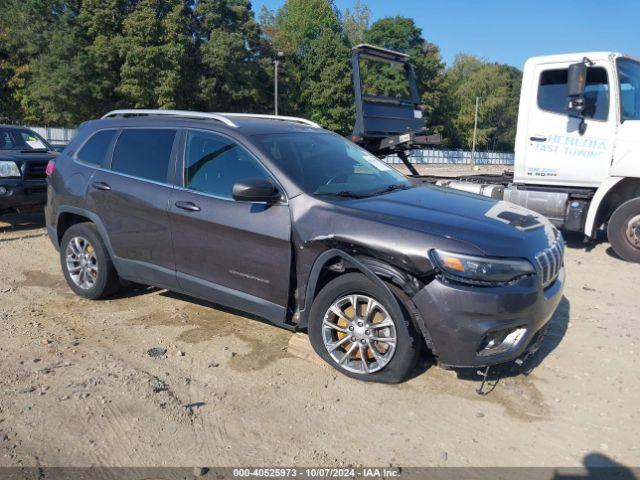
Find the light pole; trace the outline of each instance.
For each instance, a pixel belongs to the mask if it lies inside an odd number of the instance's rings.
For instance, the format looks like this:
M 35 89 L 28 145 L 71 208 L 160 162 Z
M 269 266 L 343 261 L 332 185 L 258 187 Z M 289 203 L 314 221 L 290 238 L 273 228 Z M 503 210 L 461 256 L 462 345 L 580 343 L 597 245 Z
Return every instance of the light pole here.
M 283 57 L 285 53 L 281 52 L 277 52 L 276 60 L 274 60 L 275 73 L 274 92 L 274 105 L 275 115 L 278 116 L 278 68 L 280 63 L 279 59 Z
M 475 169 L 475 157 L 476 143 L 477 129 L 478 119 L 479 103 L 480 97 L 476 97 L 475 108 L 475 113 L 474 126 L 472 146 L 471 165 L 472 169 Z

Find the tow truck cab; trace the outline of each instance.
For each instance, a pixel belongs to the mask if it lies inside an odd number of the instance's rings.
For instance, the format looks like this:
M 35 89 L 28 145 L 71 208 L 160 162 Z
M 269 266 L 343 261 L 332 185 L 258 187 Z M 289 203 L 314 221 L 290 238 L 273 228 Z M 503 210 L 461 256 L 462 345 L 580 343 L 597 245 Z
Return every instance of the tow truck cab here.
M 546 215 L 552 222 L 568 231 L 582 232 L 589 238 L 595 238 L 599 229 L 606 228 L 610 242 L 618 255 L 629 261 L 640 262 L 640 63 L 619 53 L 609 52 L 588 52 L 530 58 L 524 68 L 515 149 L 515 163 L 513 183 L 505 187 L 504 199 L 530 208 Z

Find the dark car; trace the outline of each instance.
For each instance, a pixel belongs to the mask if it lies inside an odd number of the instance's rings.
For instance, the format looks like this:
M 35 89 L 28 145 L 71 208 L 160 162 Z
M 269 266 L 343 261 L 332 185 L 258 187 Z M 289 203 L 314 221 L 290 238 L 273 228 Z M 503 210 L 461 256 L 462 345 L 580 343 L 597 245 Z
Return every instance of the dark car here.
M 557 230 L 543 217 L 514 205 L 449 189 L 415 184 L 358 146 L 305 120 L 276 117 L 133 110 L 114 112 L 83 125 L 72 143 L 61 154 L 50 177 L 46 213 L 49 236 L 60 253 L 62 269 L 71 289 L 85 298 L 98 299 L 113 294 L 125 280 L 164 288 L 254 314 L 285 328 L 308 331 L 313 348 L 323 359 L 350 377 L 393 383 L 405 378 L 424 345 L 446 366 L 487 366 L 519 358 L 551 317 L 564 290 L 563 241 Z
M 0 214 L 13 211 L 22 212 L 32 211 L 43 207 L 46 201 L 46 168 L 49 161 L 56 158 L 57 154 L 51 145 L 35 132 L 23 127 L 0 125 Z

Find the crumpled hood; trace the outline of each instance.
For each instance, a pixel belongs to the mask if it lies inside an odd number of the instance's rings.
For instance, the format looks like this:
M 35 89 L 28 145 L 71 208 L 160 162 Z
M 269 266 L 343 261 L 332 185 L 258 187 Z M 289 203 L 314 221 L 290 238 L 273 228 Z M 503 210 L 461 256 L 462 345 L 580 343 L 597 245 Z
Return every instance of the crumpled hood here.
M 359 216 L 369 216 L 377 221 L 454 240 L 473 245 L 489 256 L 506 257 L 522 257 L 532 260 L 537 253 L 554 243 L 556 236 L 556 230 L 546 218 L 525 208 L 506 202 L 443 187 L 426 185 L 406 190 L 401 190 L 373 197 L 348 201 L 342 203 Z

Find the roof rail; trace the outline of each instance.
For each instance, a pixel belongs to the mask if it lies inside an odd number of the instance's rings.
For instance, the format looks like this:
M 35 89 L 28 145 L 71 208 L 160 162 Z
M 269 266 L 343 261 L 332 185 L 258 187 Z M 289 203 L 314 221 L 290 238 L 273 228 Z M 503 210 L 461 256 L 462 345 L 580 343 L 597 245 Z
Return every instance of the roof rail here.
M 238 125 L 222 114 L 203 112 L 176 110 L 144 109 L 124 109 L 120 110 L 114 110 L 109 112 L 102 117 L 102 119 L 130 115 L 154 115 L 175 116 L 189 118 L 199 118 L 216 120 L 230 127 L 238 128 Z
M 310 126 L 314 128 L 323 128 L 318 124 L 308 119 L 297 117 L 276 115 L 260 114 L 234 113 L 219 113 L 219 115 L 230 117 L 249 118 L 267 119 L 274 120 L 294 122 L 299 123 Z

